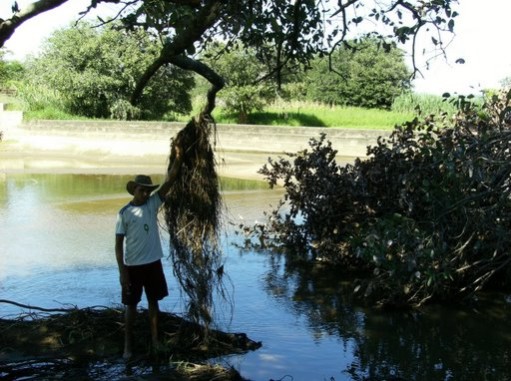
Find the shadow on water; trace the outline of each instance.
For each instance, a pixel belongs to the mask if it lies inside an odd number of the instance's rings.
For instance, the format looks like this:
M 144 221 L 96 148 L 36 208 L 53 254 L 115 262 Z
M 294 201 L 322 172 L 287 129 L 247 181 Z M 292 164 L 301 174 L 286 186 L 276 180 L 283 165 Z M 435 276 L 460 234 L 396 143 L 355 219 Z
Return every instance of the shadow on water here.
M 472 305 L 447 306 L 435 305 L 416 310 L 387 310 L 365 306 L 353 298 L 353 280 L 339 272 L 325 267 L 319 267 L 313 270 L 286 266 L 278 255 L 270 255 L 271 270 L 265 277 L 266 292 L 279 300 L 294 315 L 304 317 L 312 335 L 318 337 L 328 335 L 339 338 L 346 347 L 353 347 L 353 362 L 342 372 L 348 379 L 357 381 L 370 380 L 509 380 L 511 364 L 511 296 L 498 293 L 484 294 Z

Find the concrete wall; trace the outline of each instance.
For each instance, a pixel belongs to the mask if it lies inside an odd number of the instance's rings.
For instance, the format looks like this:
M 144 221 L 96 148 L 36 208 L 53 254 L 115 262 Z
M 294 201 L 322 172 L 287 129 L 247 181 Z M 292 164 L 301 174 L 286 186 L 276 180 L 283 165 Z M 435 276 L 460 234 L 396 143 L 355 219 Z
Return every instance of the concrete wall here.
M 217 149 L 222 151 L 231 152 L 275 153 L 294 152 L 307 148 L 310 138 L 319 138 L 321 133 L 326 134 L 327 139 L 331 141 L 334 149 L 338 150 L 340 156 L 353 157 L 365 157 L 367 146 L 375 144 L 379 136 L 388 136 L 389 131 L 344 129 L 339 128 L 295 127 L 259 126 L 249 125 L 229 125 L 217 124 Z M 71 143 L 87 145 L 87 141 L 100 150 L 106 150 L 115 153 L 116 145 L 120 147 L 128 142 L 140 142 L 138 148 L 139 152 L 168 152 L 169 140 L 185 125 L 182 123 L 99 121 L 34 121 L 21 124 L 18 136 L 25 135 L 24 139 L 51 137 L 56 146 L 62 138 Z
M 0 125 L 0 130 L 4 129 L 4 141 L 0 146 L 0 172 L 41 172 L 56 171 L 70 173 L 160 173 L 165 168 L 170 150 L 170 140 L 178 131 L 184 127 L 184 123 L 95 121 L 36 121 L 24 122 L 12 128 L 6 129 Z M 258 126 L 250 125 L 221 125 L 217 125 L 216 158 L 218 163 L 217 170 L 221 176 L 254 179 L 261 179 L 262 175 L 258 173 L 262 166 L 267 163 L 269 156 L 273 158 L 308 148 L 308 143 L 311 138 L 319 138 L 321 133 L 325 133 L 338 153 L 337 162 L 341 164 L 352 162 L 356 157 L 365 158 L 367 146 L 375 144 L 379 136 L 388 135 L 390 131 L 378 131 L 329 128 Z

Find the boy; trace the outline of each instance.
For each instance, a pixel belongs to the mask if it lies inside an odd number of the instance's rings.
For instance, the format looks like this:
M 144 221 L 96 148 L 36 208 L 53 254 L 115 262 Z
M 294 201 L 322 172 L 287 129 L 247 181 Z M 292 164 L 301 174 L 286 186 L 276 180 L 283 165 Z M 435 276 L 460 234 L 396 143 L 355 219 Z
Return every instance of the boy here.
M 166 280 L 163 272 L 161 260 L 163 256 L 157 220 L 158 211 L 177 176 L 182 162 L 180 146 L 175 145 L 176 157 L 168 173 L 166 180 L 159 188 L 157 192 L 151 193 L 159 186 L 154 184 L 149 176 L 143 175 L 137 175 L 134 180 L 127 182 L 126 190 L 134 197 L 129 203 L 121 209 L 117 216 L 115 248 L 116 257 L 120 275 L 120 281 L 122 289 L 122 303 L 126 306 L 125 313 L 125 338 L 123 359 L 128 360 L 133 356 L 133 326 L 137 311 L 137 304 L 141 301 L 142 289 L 147 296 L 150 325 L 152 349 L 158 349 L 158 318 L 159 308 L 158 301 L 168 295 Z

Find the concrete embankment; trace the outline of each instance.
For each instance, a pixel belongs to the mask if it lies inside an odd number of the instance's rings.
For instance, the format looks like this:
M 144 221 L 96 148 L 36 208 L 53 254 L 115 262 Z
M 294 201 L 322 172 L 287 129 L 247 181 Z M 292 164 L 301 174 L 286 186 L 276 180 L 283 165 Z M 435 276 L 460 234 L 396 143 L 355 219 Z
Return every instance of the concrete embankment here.
M 50 169 L 54 172 L 129 173 L 138 172 L 159 173 L 164 171 L 169 151 L 170 140 L 184 125 L 183 123 L 107 121 L 31 121 L 21 123 L 15 126 L 0 126 L 0 130 L 4 130 L 4 142 L 0 144 L 1 170 L 8 172 L 42 172 Z M 268 157 L 276 157 L 308 148 L 308 141 L 313 138 L 318 139 L 323 132 L 338 152 L 340 162 L 351 162 L 357 157 L 365 158 L 367 146 L 375 144 L 379 136 L 388 136 L 389 131 L 358 130 L 335 128 L 258 126 L 250 125 L 226 125 L 218 124 L 217 129 L 215 149 L 218 162 L 218 170 L 221 175 L 242 178 L 261 178 L 256 172 L 268 161 Z

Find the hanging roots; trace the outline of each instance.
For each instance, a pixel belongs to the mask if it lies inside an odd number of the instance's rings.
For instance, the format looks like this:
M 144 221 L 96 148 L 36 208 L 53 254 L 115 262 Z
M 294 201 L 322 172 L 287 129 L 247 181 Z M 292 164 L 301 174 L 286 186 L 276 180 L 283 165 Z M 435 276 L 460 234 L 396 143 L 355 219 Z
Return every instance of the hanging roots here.
M 164 206 L 165 212 L 165 220 L 170 236 L 170 251 L 173 262 L 175 276 L 189 299 L 188 312 L 192 320 L 203 325 L 207 331 L 212 320 L 213 289 L 221 290 L 223 269 L 219 247 L 219 225 L 222 201 L 219 190 L 219 181 L 215 168 L 214 155 L 210 140 L 215 124 L 202 114 L 198 119 L 193 119 L 175 136 L 174 143 L 182 148 L 183 162 L 177 179 L 167 196 Z M 170 164 L 174 161 L 175 153 L 172 148 L 169 159 Z

